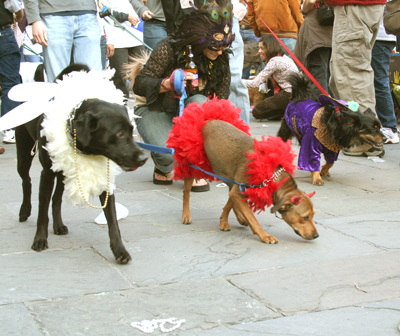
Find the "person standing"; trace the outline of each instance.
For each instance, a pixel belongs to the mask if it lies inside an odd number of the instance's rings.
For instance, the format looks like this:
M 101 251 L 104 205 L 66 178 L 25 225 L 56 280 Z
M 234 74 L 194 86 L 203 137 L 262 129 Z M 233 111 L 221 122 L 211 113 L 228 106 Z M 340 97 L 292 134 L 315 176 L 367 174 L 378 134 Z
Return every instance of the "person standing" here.
M 26 14 L 29 24 L 32 24 L 32 29 L 34 41 L 40 43 L 43 47 L 44 65 L 46 72 L 48 81 L 52 82 L 62 70 L 73 62 L 87 65 L 91 71 L 102 71 L 100 40 L 101 40 L 101 30 L 96 16 L 97 10 L 97 3 L 93 0 L 72 0 L 68 1 L 56 0 L 24 0 Z
M 374 111 L 376 103 L 374 85 L 374 72 L 371 66 L 372 51 L 383 15 L 385 0 L 324 0 L 328 6 L 334 5 L 334 14 L 335 16 L 333 28 L 332 51 L 330 67 L 330 71 L 331 75 L 329 85 L 334 98 L 346 101 L 354 101 L 360 104 L 359 110 L 364 114 L 368 108 Z M 345 155 L 356 156 L 382 156 L 384 153 L 383 145 L 377 148 L 367 144 L 360 144 L 342 150 Z
M 116 87 L 121 90 L 126 98 L 129 98 L 129 93 L 124 78 L 124 65 L 129 63 L 129 57 L 139 57 L 144 48 L 142 43 L 143 37 L 143 33 L 135 28 L 139 23 L 141 21 L 128 0 L 112 0 L 108 2 L 112 9 L 126 14 L 126 21 L 120 23 L 128 30 L 125 31 L 110 24 L 105 23 L 105 28 L 107 39 L 107 48 L 109 57 L 110 67 L 116 70 L 112 79 Z
M 291 52 L 293 52 L 299 30 L 304 20 L 300 10 L 300 0 L 282 0 L 278 1 L 274 0 L 248 0 L 249 6 L 247 15 L 251 26 L 256 36 L 259 37 L 266 35 L 272 35 L 266 26 L 261 20 L 262 19 L 274 33 L 278 36 Z M 249 8 L 250 6 L 256 10 L 261 19 Z
M 5 1 L 1 0 L 0 3 L 0 74 L 1 96 L 1 117 L 20 104 L 18 102 L 13 101 L 8 97 L 8 93 L 12 87 L 20 83 L 20 75 L 19 77 L 21 55 L 17 44 L 12 26 L 14 20 L 13 13 L 5 7 Z M 14 130 L 8 130 L 3 133 L 3 143 L 15 143 L 15 137 Z M 22 20 L 25 11 L 21 8 L 15 9 L 15 18 L 17 22 Z M 0 146 L 0 154 L 4 153 L 4 147 Z
M 329 68 L 332 49 L 332 34 L 333 26 L 323 26 L 319 24 L 317 17 L 317 12 L 320 5 L 320 0 L 304 0 L 302 7 L 302 11 L 305 16 L 303 24 L 300 29 L 294 51 L 294 54 L 318 82 L 327 93 L 329 90 L 329 86 L 330 72 Z M 313 88 L 310 99 L 317 101 L 321 92 L 313 83 Z
M 232 2 L 233 4 L 233 14 L 234 14 L 232 26 L 232 33 L 236 36 L 232 44 L 232 54 L 229 55 L 229 60 L 231 75 L 230 93 L 229 98 L 233 105 L 240 108 L 241 110 L 240 118 L 250 125 L 250 109 L 248 89 L 241 79 L 244 59 L 244 44 L 240 33 L 239 24 L 239 20 L 243 18 L 246 12 L 246 7 L 237 0 Z
M 372 52 L 372 56 L 371 65 L 374 71 L 374 83 L 376 103 L 376 112 L 382 125 L 382 132 L 386 138 L 385 143 L 390 144 L 399 143 L 399 137 L 397 127 L 397 120 L 395 114 L 393 100 L 391 94 L 389 74 L 389 63 L 393 50 L 396 46 L 396 36 L 392 35 L 386 34 L 382 20 L 381 22 L 378 34 Z

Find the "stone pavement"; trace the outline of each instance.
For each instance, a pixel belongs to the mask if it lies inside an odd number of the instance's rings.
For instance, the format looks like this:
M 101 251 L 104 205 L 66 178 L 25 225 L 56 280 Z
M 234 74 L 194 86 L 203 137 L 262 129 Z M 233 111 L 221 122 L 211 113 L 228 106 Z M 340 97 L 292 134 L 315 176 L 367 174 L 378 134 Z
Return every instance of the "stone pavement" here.
M 264 245 L 249 229 L 238 224 L 232 215 L 230 232 L 219 231 L 219 217 L 227 198 L 227 188 L 213 182 L 209 193 L 191 193 L 193 225 L 181 225 L 181 214 L 183 182 L 177 182 L 170 186 L 156 186 L 151 182 L 153 166 L 151 159 L 138 171 L 118 175 L 116 199 L 130 210 L 128 217 L 120 221 L 121 234 L 133 259 L 128 265 L 116 265 L 109 247 L 107 227 L 93 222 L 100 212 L 91 208 L 75 208 L 65 202 L 62 215 L 70 233 L 65 236 L 54 236 L 50 223 L 48 250 L 38 253 L 31 250 L 37 215 L 37 198 L 40 167 L 36 157 L 31 173 L 33 184 L 33 213 L 26 223 L 19 223 L 17 217 L 21 200 L 21 184 L 16 169 L 15 145 L 5 145 L 6 151 L 0 158 L 0 335 L 145 335 L 132 327 L 131 322 L 175 317 L 186 321 L 168 335 L 224 335 L 345 336 L 400 335 L 400 145 L 387 145 L 383 162 L 341 155 L 322 187 L 311 186 L 309 172 L 296 171 L 296 179 L 300 188 L 308 192 L 317 191 L 313 199 L 316 213 L 314 218 L 320 237 L 313 241 L 306 241 L 296 235 L 290 227 L 267 211 L 257 216 L 263 229 L 280 239 L 277 245 Z M 279 122 L 259 122 L 252 120 L 252 135 L 276 135 Z M 164 334 L 158 327 L 152 335 Z M 165 329 L 175 325 L 166 323 Z

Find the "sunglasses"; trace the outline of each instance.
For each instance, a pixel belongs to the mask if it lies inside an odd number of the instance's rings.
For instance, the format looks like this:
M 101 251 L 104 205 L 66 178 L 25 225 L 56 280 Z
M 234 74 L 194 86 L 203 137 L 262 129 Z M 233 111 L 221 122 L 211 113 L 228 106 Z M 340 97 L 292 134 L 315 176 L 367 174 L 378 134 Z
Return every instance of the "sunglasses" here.
M 216 52 L 221 51 L 223 51 L 229 47 L 219 47 L 221 48 L 214 47 L 210 47 L 212 46 L 208 47 L 208 49 L 209 49 Z

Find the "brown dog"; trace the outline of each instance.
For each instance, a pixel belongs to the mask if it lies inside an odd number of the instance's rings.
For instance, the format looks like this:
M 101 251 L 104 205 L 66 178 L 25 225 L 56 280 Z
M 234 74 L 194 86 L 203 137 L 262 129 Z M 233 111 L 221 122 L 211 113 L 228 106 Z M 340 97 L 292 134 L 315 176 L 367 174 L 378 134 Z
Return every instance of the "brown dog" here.
M 207 120 L 201 130 L 205 154 L 215 174 L 219 175 L 237 182 L 246 184 L 250 182 L 248 167 L 249 160 L 248 155 L 255 152 L 255 141 L 252 137 L 228 122 L 220 120 Z M 298 189 L 292 176 L 279 166 L 274 169 L 277 174 L 276 182 L 286 180 L 272 195 L 273 203 L 271 213 L 279 212 L 284 220 L 293 228 L 295 232 L 303 238 L 309 240 L 317 238 L 318 234 L 313 221 L 314 211 L 313 203 L 310 198 L 313 194 L 308 195 Z M 233 209 L 239 223 L 245 226 L 249 225 L 253 233 L 258 235 L 263 242 L 273 244 L 279 242 L 276 238 L 268 234 L 261 228 L 250 207 L 248 202 L 243 200 L 247 197 L 240 190 L 239 185 L 232 183 L 227 183 L 229 187 L 229 198 L 220 218 L 220 230 L 229 232 L 230 226 L 228 219 L 229 211 Z M 189 205 L 190 194 L 193 178 L 185 176 L 184 182 L 182 223 L 189 225 L 192 221 Z M 179 160 L 177 155 L 176 140 L 181 142 L 181 137 L 177 129 L 179 121 L 174 118 L 175 125 L 171 132 L 171 136 L 167 146 L 175 148 L 175 158 Z M 178 160 L 175 172 L 175 179 L 191 173 L 181 173 Z M 194 150 L 199 149 L 196 144 Z

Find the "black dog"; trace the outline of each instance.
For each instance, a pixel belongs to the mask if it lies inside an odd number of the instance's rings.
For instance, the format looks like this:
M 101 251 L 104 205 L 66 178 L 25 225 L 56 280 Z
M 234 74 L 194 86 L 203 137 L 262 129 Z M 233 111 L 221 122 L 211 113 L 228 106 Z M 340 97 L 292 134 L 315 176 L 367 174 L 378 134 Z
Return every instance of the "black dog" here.
M 373 112 L 369 109 L 364 113 L 352 110 L 343 103 L 325 95 L 319 97 L 320 103 L 308 100 L 311 82 L 302 74 L 294 73 L 289 78 L 292 88 L 292 100 L 286 109 L 285 116 L 277 135 L 286 141 L 295 135 L 301 145 L 298 162 L 299 169 L 311 171 L 312 183 L 319 186 L 325 184 L 320 176 L 329 176 L 329 170 L 337 159 L 341 148 L 348 148 L 354 145 L 367 143 L 373 146 L 381 146 L 383 134 L 380 130 L 381 124 Z M 326 162 L 321 169 L 320 164 L 320 154 L 324 154 Z
M 133 127 L 128 117 L 127 111 L 123 106 L 96 99 L 89 99 L 82 102 L 80 107 L 76 109 L 75 116 L 71 122 L 72 128 L 76 128 L 76 148 L 85 154 L 92 155 L 102 155 L 113 161 L 126 171 L 132 171 L 146 163 L 147 158 L 133 140 Z M 31 248 L 36 251 L 41 251 L 49 248 L 47 243 L 49 218 L 48 213 L 51 196 L 52 200 L 53 228 L 56 235 L 63 235 L 68 233 L 68 229 L 63 223 L 61 216 L 61 205 L 64 188 L 64 177 L 62 172 L 53 172 L 52 167 L 52 161 L 46 149 L 43 149 L 47 142 L 46 136 L 40 136 L 44 114 L 35 119 L 15 128 L 18 168 L 18 173 L 22 179 L 23 193 L 23 202 L 20 209 L 19 218 L 20 222 L 26 221 L 31 213 L 31 181 L 29 172 L 33 158 L 31 151 L 37 140 L 39 157 L 43 169 L 41 173 L 39 192 L 39 209 L 36 234 Z M 114 193 L 108 197 L 107 205 L 104 210 L 108 225 L 111 249 L 118 263 L 127 263 L 132 259 L 123 245 L 116 215 Z M 62 75 L 78 70 L 88 70 L 84 66 L 74 65 L 65 69 L 56 79 L 62 79 Z M 100 196 L 100 200 L 103 205 L 107 197 L 105 190 Z M 56 187 L 53 194 L 54 180 L 57 179 Z

